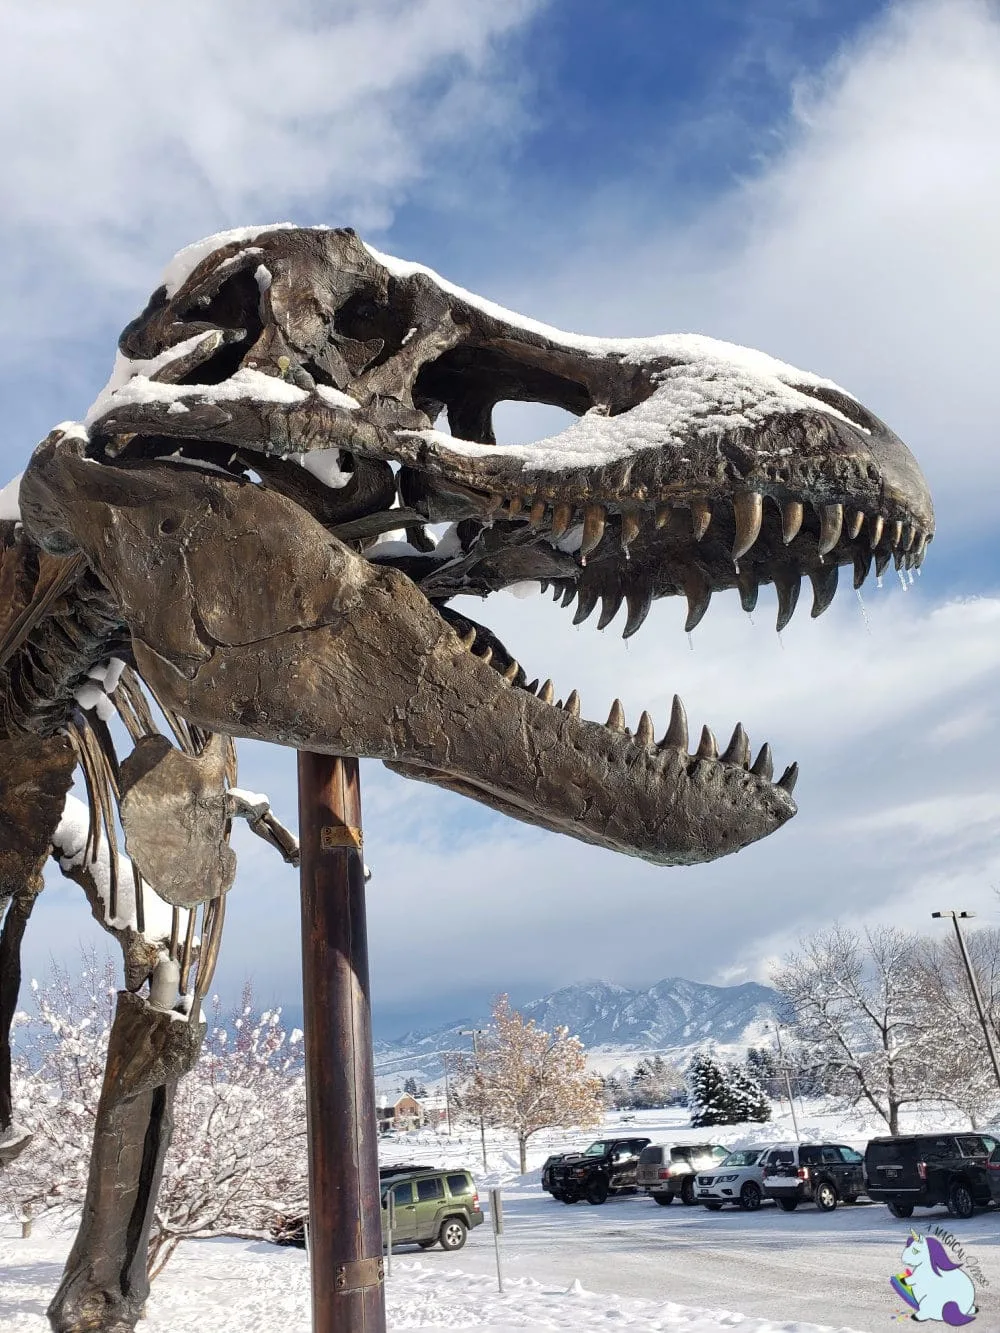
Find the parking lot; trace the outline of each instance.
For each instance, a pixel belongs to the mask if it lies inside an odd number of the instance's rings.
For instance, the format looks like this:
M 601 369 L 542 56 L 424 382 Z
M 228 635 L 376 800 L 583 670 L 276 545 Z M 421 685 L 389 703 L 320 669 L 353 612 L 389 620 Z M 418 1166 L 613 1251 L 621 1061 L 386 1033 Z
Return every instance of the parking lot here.
M 537 1184 L 504 1190 L 503 1258 L 508 1273 L 568 1287 L 577 1279 L 588 1290 L 737 1312 L 746 1315 L 871 1331 L 884 1329 L 904 1309 L 890 1288 L 890 1277 L 901 1269 L 900 1256 L 911 1225 L 924 1232 L 937 1224 L 957 1237 L 991 1284 L 978 1292 L 980 1313 L 975 1326 L 983 1333 L 1000 1328 L 1000 1213 L 979 1211 L 971 1221 L 957 1222 L 943 1209 L 917 1211 L 910 1223 L 892 1218 L 885 1206 L 861 1203 L 824 1214 L 809 1206 L 788 1215 L 769 1203 L 753 1214 L 729 1208 L 716 1213 L 678 1203 L 663 1209 L 641 1194 L 613 1197 L 597 1208 L 584 1203 L 568 1206 L 552 1200 Z M 459 1256 L 429 1251 L 423 1260 L 482 1273 L 494 1271 L 491 1227 L 485 1225 L 471 1234 L 466 1248 Z

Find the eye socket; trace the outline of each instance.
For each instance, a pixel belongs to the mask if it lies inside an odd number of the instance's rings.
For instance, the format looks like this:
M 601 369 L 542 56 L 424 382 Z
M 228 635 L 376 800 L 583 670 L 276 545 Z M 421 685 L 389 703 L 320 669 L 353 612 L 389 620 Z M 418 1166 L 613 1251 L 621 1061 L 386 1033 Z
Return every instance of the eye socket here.
M 168 535 L 176 531 L 179 525 L 177 519 L 173 517 L 167 517 L 162 520 L 159 526 L 159 530 L 161 534 Z

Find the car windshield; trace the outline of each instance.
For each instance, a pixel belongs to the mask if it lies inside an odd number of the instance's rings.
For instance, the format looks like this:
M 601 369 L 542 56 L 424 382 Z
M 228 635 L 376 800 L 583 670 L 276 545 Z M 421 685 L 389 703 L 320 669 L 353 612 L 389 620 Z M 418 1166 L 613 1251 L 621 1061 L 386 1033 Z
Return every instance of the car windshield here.
M 604 1141 L 596 1141 L 589 1146 L 583 1155 L 604 1156 L 606 1149 L 606 1145 Z
M 732 1152 L 726 1156 L 719 1165 L 723 1167 L 739 1167 L 755 1165 L 762 1151 L 758 1150 L 744 1150 Z

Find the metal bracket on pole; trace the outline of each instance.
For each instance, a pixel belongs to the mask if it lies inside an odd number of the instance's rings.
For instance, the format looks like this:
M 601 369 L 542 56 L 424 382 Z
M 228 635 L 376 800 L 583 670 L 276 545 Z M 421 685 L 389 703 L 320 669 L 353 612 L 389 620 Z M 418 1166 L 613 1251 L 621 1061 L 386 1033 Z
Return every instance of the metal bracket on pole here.
M 360 850 L 363 846 L 363 833 L 361 829 L 347 825 L 340 825 L 336 826 L 324 825 L 320 832 L 320 842 L 321 850 L 329 850 L 345 847 L 352 847 Z
M 337 1265 L 335 1269 L 335 1284 L 338 1295 L 381 1285 L 384 1277 L 384 1263 L 382 1257 L 373 1257 Z

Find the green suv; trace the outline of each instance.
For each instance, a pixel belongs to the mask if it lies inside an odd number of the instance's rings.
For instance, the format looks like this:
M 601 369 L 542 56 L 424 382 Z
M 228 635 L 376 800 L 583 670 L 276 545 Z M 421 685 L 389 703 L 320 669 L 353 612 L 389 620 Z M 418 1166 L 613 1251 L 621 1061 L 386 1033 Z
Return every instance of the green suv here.
M 484 1217 L 479 1205 L 478 1193 L 469 1172 L 461 1169 L 403 1168 L 396 1174 L 383 1169 L 381 1173 L 383 1238 L 387 1241 L 389 1233 L 388 1200 L 391 1192 L 394 1202 L 392 1245 L 413 1242 L 426 1250 L 438 1243 L 446 1250 L 453 1251 L 464 1247 L 468 1230 L 483 1223 Z

